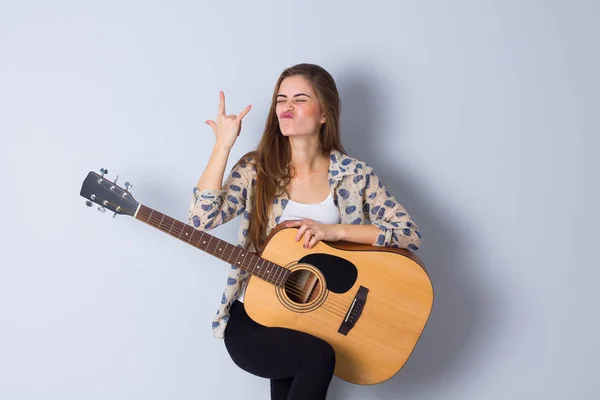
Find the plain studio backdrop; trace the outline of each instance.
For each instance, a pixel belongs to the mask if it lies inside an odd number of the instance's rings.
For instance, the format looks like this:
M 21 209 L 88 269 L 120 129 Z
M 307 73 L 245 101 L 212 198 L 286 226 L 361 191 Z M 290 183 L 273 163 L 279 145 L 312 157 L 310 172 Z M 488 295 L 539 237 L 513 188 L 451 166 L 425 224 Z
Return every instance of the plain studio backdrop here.
M 395 377 L 379 385 L 362 387 L 333 378 L 329 399 L 530 399 L 598 399 L 599 324 L 598 301 L 598 146 L 600 5 L 593 1 L 427 1 L 273 2 L 113 1 L 97 3 L 57 0 L 52 2 L 0 1 L 1 264 L 0 269 L 0 398 L 8 400 L 43 399 L 267 399 L 269 382 L 238 369 L 229 358 L 222 341 L 212 338 L 211 324 L 226 282 L 228 264 L 128 217 L 103 214 L 86 206 L 78 191 L 89 170 L 109 169 L 108 177 L 131 182 L 136 200 L 185 222 L 192 191 L 208 160 L 215 137 L 204 121 L 216 117 L 220 89 L 226 93 L 228 114 L 252 105 L 227 167 L 259 141 L 276 79 L 284 68 L 303 61 L 322 65 L 335 77 L 342 99 L 342 141 L 351 156 L 370 162 L 385 184 L 414 217 L 424 235 L 420 254 L 434 283 L 435 301 L 430 320 L 408 363 Z M 224 240 L 235 242 L 239 219 L 211 231 Z

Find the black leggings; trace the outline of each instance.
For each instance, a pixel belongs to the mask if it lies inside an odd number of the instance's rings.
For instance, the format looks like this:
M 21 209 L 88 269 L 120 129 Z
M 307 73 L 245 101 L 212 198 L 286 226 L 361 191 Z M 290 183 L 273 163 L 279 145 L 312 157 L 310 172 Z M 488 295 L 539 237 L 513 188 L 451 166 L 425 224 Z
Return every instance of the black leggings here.
M 243 303 L 236 300 L 230 310 L 230 317 L 225 333 L 225 346 L 235 364 L 244 370 L 255 375 L 270 379 L 271 395 L 271 400 L 318 400 L 325 399 L 329 385 L 333 376 L 335 364 L 335 354 L 333 348 L 325 341 L 312 335 L 291 329 L 266 327 L 257 323 L 250 318 L 246 312 Z

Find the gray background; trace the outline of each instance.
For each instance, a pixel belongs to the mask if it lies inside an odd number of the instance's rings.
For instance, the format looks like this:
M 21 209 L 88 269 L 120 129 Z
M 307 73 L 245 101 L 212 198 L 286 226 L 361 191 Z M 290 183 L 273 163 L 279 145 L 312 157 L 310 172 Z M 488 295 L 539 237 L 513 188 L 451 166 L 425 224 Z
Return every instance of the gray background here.
M 204 121 L 216 115 L 219 89 L 226 91 L 228 112 L 236 113 L 253 104 L 228 165 L 256 144 L 261 134 L 275 81 L 285 67 L 301 62 L 319 63 L 333 74 L 342 93 L 342 139 L 351 156 L 368 161 L 421 227 L 424 242 L 419 254 L 429 268 L 437 296 L 430 321 L 408 364 L 390 381 L 371 387 L 355 386 L 334 378 L 330 399 L 525 399 L 538 394 L 545 399 L 598 399 L 598 262 L 595 257 L 598 237 L 598 122 L 600 7 L 596 1 L 415 1 L 277 2 L 107 1 L 97 4 L 69 1 L 0 1 L 1 266 L 0 271 L 0 399 L 192 399 L 267 398 L 268 382 L 239 370 L 229 359 L 222 342 L 212 338 L 210 325 L 226 281 L 227 264 L 129 218 L 111 218 L 85 206 L 78 190 L 88 171 L 109 168 L 109 176 L 132 182 L 136 199 L 185 222 L 191 192 L 208 160 L 214 136 Z M 220 238 L 234 242 L 238 220 L 212 231 Z

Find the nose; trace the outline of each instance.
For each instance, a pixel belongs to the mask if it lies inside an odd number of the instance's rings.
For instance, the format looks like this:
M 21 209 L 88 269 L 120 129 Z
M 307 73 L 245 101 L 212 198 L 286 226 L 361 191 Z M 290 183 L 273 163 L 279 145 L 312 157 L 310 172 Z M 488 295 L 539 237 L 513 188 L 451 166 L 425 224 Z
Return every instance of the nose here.
M 291 109 L 293 105 L 293 100 L 289 99 L 286 99 L 282 101 L 282 99 L 280 99 L 279 101 L 278 99 L 278 103 L 284 111 L 285 109 L 286 111 Z

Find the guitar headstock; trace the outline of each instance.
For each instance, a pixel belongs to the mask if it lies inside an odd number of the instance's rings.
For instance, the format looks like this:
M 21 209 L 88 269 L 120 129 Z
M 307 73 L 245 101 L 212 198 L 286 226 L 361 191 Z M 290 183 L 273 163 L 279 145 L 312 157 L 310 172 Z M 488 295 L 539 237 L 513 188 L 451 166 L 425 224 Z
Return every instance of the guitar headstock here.
M 98 205 L 98 210 L 103 212 L 107 209 L 114 212 L 113 217 L 119 214 L 133 216 L 138 208 L 139 204 L 133 197 L 129 191 L 132 185 L 127 182 L 125 184 L 125 189 L 117 185 L 118 176 L 112 181 L 108 180 L 105 176 L 108 172 L 106 169 L 102 168 L 100 174 L 90 171 L 83 183 L 80 193 L 81 196 L 87 199 L 86 204 L 88 207 L 92 207 L 94 203 Z

